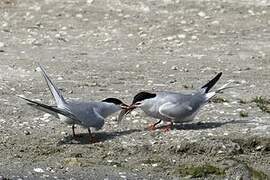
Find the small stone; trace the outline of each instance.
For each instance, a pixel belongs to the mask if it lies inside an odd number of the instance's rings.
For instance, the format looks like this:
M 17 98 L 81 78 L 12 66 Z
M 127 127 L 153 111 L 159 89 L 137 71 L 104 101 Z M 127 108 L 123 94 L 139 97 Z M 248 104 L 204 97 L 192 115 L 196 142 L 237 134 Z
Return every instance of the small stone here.
M 194 40 L 198 39 L 198 37 L 194 35 L 190 37 L 192 38 L 190 39 Z
M 248 82 L 245 80 L 241 80 L 240 83 L 242 84 L 246 84 Z
M 62 36 L 59 34 L 55 34 L 55 38 L 60 38 Z
M 178 66 L 172 66 L 171 69 L 174 70 L 178 70 Z
M 188 23 L 184 20 L 181 20 L 180 22 L 181 24 L 185 24 Z
M 254 11 L 250 10 L 247 11 L 253 16 L 255 15 Z
M 117 117 L 114 116 L 110 119 L 113 121 L 117 121 Z
M 124 179 L 126 179 L 128 177 L 124 175 L 119 176 Z
M 206 16 L 205 12 L 201 11 L 197 14 L 201 17 L 205 17 Z
M 166 40 L 170 41 L 176 38 L 174 36 L 170 36 L 166 38 L 168 39 Z
M 133 120 L 133 121 L 131 122 L 135 124 L 139 122 L 139 120 Z
M 25 130 L 23 131 L 25 135 L 30 135 L 31 133 L 29 131 Z
M 88 5 L 90 5 L 95 1 L 93 0 L 88 0 L 86 1 Z
M 240 117 L 248 117 L 248 112 L 244 111 L 240 111 L 239 113 Z
M 82 165 L 82 163 L 76 158 L 66 158 L 64 161 L 65 164 L 69 166 L 74 166 L 75 167 L 76 166 L 77 167 Z
M 130 33 L 129 35 L 128 33 L 128 37 L 133 37 L 134 35 Z
M 212 21 L 211 24 L 214 25 L 219 25 L 220 22 L 215 20 L 216 21 Z
M 172 84 L 178 81 L 174 79 L 175 80 L 171 80 L 168 82 Z
M 33 168 L 34 172 L 40 173 L 44 173 L 45 171 L 41 168 L 34 168 L 34 170 Z
M 61 132 L 61 135 L 67 135 L 67 132 Z
M 189 72 L 189 70 L 185 68 L 182 70 L 185 72 Z
M 47 167 L 46 170 L 51 172 L 55 172 L 52 167 Z
M 0 48 L 4 47 L 5 44 L 2 42 L 0 42 Z
M 264 148 L 263 147 L 263 146 L 260 145 L 255 148 L 257 151 L 258 151 Z
M 132 111 L 131 114 L 133 116 L 138 116 L 140 114 L 136 111 Z
M 78 18 L 82 18 L 84 16 L 81 14 L 76 14 L 77 19 Z
M 184 34 L 178 34 L 178 38 L 183 39 L 187 38 L 186 37 L 186 35 Z

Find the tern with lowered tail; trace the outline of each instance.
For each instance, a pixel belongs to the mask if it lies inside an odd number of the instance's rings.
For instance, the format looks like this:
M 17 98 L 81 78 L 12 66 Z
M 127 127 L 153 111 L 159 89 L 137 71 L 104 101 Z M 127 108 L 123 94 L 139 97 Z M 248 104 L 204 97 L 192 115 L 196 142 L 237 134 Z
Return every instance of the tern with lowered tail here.
M 123 109 L 120 113 L 118 117 L 119 123 L 123 118 L 126 115 L 136 108 L 140 108 L 149 116 L 160 120 L 154 124 L 153 124 L 148 127 L 149 130 L 155 130 L 157 125 L 162 121 L 169 122 L 171 123 L 169 125 L 165 126 L 164 130 L 170 130 L 174 123 L 180 123 L 192 121 L 200 109 L 204 105 L 213 97 L 219 92 L 230 87 L 226 87 L 232 82 L 230 82 L 224 85 L 220 88 L 215 91 L 209 91 L 217 82 L 221 78 L 222 73 L 220 72 L 211 80 L 206 84 L 199 89 L 189 94 L 187 94 L 176 92 L 170 92 L 166 91 L 153 93 L 145 92 L 141 92 L 134 96 L 133 101 L 129 108 Z
M 90 128 L 94 128 L 98 130 L 102 128 L 107 117 L 119 111 L 128 107 L 127 105 L 120 100 L 116 98 L 108 98 L 101 101 L 84 102 L 80 101 L 66 101 L 59 90 L 49 78 L 44 69 L 40 64 L 39 67 L 52 95 L 56 102 L 56 106 L 51 106 L 40 103 L 20 96 L 19 97 L 27 101 L 27 104 L 37 109 L 41 110 L 54 116 L 67 124 L 72 125 L 73 136 L 75 136 L 75 124 L 81 125 L 83 127 L 87 128 L 91 139 L 89 140 L 94 141 Z

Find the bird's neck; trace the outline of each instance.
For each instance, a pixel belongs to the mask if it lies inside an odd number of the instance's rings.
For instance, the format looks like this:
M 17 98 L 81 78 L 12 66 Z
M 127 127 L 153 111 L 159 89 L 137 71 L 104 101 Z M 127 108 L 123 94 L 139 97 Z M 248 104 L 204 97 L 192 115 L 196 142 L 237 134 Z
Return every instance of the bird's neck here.
M 117 106 L 111 103 L 103 103 L 100 109 L 100 115 L 105 118 L 120 110 L 120 107 Z

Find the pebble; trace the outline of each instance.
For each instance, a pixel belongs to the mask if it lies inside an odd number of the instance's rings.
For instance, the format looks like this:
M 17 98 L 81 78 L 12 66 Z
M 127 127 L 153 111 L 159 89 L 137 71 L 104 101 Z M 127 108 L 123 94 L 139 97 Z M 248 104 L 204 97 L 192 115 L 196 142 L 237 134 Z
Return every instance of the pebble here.
M 132 111 L 131 114 L 133 116 L 138 116 L 140 114 L 136 111 Z
M 76 14 L 77 19 L 78 18 L 82 18 L 84 16 L 81 14 Z
M 186 35 L 184 34 L 178 34 L 178 38 L 183 39 L 187 38 L 186 37 Z
M 2 42 L 0 42 L 0 48 L 4 47 L 5 44 Z
M 30 135 L 31 133 L 29 131 L 25 130 L 23 131 L 25 135 Z
M 134 124 L 139 122 L 139 120 L 133 120 L 132 123 L 134 123 Z
M 33 168 L 34 172 L 40 173 L 44 173 L 45 171 L 41 168 L 34 168 L 34 170 Z
M 194 35 L 190 37 L 192 38 L 190 39 L 194 40 L 198 39 L 198 37 Z
M 170 41 L 175 39 L 175 36 L 171 36 L 167 37 L 167 40 Z
M 171 80 L 168 82 L 172 84 L 177 82 L 177 80 L 173 79 L 175 80 Z
M 129 38 L 134 36 L 134 35 L 130 33 L 129 35 L 128 33 L 128 36 Z
M 88 0 L 86 1 L 88 5 L 90 5 L 95 1 L 93 0 Z
M 214 20 L 216 21 L 212 21 L 211 24 L 214 25 L 219 25 L 220 23 L 221 22 Z
M 260 150 L 264 147 L 260 145 L 255 148 L 256 150 Z
M 181 24 L 186 24 L 188 23 L 184 20 L 180 21 Z
M 247 11 L 253 16 L 255 15 L 254 11 L 250 10 Z
M 52 116 L 48 113 L 45 113 L 42 118 L 39 119 L 46 122 L 50 121 L 49 120 L 49 116 L 50 117 Z
M 113 121 L 117 121 L 117 117 L 114 116 L 110 119 Z
M 201 17 L 205 17 L 206 15 L 206 13 L 202 11 L 201 11 L 197 14 Z
M 171 69 L 174 70 L 178 70 L 178 66 L 172 66 Z
M 61 135 L 67 135 L 67 132 L 61 132 Z

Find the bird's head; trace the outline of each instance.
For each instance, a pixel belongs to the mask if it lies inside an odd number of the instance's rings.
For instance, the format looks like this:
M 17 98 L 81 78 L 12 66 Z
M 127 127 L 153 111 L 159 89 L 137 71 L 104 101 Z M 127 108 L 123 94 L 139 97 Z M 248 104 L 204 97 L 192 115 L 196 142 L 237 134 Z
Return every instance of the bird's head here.
M 145 92 L 143 91 L 144 92 L 140 92 L 134 96 L 133 100 L 131 105 L 128 106 L 128 108 L 122 109 L 122 110 L 119 115 L 118 118 L 118 122 L 120 122 L 123 118 L 124 116 L 128 114 L 135 109 L 140 107 L 144 105 L 146 101 L 157 96 L 155 95 L 157 94 Z
M 119 109 L 125 110 L 123 109 L 127 109 L 130 107 L 128 105 L 124 103 L 120 100 L 116 98 L 108 98 L 101 101 L 104 102 L 105 102 L 116 106 L 120 108 Z

